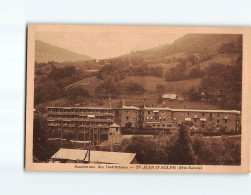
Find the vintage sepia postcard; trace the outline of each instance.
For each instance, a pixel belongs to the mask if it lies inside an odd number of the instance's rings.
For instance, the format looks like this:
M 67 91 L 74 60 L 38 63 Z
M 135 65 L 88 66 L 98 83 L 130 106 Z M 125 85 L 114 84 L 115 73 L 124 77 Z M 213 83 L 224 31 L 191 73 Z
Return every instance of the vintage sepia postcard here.
M 251 93 L 250 89 L 251 59 L 251 28 L 231 27 L 180 27 L 158 26 L 66 25 L 28 25 L 27 44 L 26 142 L 25 163 L 25 170 L 50 171 L 99 171 L 122 172 L 168 172 L 213 173 L 250 173 L 250 105 Z

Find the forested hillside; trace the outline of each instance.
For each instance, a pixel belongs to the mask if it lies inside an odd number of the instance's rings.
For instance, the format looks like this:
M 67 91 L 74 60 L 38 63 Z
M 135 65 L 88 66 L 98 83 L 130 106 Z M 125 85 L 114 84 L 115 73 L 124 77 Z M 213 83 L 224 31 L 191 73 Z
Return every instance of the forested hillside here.
M 133 52 L 127 55 L 109 59 L 83 61 L 36 63 L 35 84 L 35 105 L 80 105 L 84 106 L 91 105 L 107 106 L 111 97 L 114 106 L 120 105 L 122 99 L 126 99 L 131 105 L 147 104 L 152 105 L 176 107 L 187 107 L 193 103 L 193 108 L 203 107 L 208 108 L 237 109 L 241 110 L 242 74 L 242 35 L 194 34 L 188 34 L 169 45 L 165 45 L 152 49 Z M 178 104 L 164 104 L 160 97 L 165 93 L 175 93 L 185 101 Z

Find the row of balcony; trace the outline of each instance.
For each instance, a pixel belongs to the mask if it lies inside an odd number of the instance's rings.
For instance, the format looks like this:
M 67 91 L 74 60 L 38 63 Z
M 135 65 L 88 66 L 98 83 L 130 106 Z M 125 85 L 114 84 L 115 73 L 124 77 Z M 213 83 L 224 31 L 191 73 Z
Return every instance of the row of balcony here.
M 88 118 L 47 118 L 47 121 L 63 121 L 67 122 L 69 121 L 73 121 L 86 122 L 84 121 L 89 122 L 97 122 L 95 121 L 100 122 L 112 122 L 115 120 L 111 119 L 102 119 L 92 118 L 94 119 Z
M 89 129 L 87 128 L 109 128 L 110 125 L 106 124 L 107 125 L 79 125 L 78 128 L 83 128 L 83 129 L 85 128 Z M 62 124 L 64 125 L 58 124 L 48 124 L 49 127 L 53 127 L 68 128 L 76 128 L 77 126 L 73 124 Z
M 78 115 L 85 116 L 90 115 L 105 116 L 114 116 L 114 115 L 113 111 L 112 113 L 108 113 L 92 112 L 48 112 L 48 115 L 75 115 L 80 116 Z

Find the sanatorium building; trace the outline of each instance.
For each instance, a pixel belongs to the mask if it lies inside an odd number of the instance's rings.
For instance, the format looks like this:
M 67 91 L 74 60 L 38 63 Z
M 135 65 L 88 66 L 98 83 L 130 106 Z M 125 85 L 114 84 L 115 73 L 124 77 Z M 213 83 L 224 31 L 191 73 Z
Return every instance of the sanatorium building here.
M 141 127 L 146 128 L 151 128 L 163 131 L 170 131 L 176 128 L 178 124 L 187 121 L 193 122 L 194 131 L 208 132 L 206 131 L 221 131 L 238 133 L 241 129 L 241 116 L 240 111 L 232 110 L 209 110 L 187 109 L 173 109 L 166 107 L 167 108 L 148 107 L 144 106 L 140 107 L 128 106 L 123 106 L 120 108 L 88 107 L 47 107 L 47 122 L 51 131 L 57 130 L 62 127 L 66 131 L 73 131 L 77 127 L 81 130 L 85 130 L 85 128 L 97 128 L 103 132 L 107 132 L 110 126 L 114 123 L 119 124 L 121 128 L 129 126 L 133 128 Z

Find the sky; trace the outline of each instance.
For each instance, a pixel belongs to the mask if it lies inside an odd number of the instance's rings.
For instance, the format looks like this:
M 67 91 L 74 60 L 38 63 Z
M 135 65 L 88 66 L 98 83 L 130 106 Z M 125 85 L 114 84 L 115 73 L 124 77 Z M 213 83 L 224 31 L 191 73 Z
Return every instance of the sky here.
M 130 51 L 143 50 L 153 48 L 165 44 L 170 44 L 177 39 L 183 36 L 185 33 L 170 33 L 161 31 L 159 32 L 155 30 L 154 31 L 134 30 L 130 31 L 130 29 L 124 30 L 114 30 L 111 28 L 108 30 L 100 28 L 99 29 L 78 31 L 73 30 L 53 31 L 38 31 L 36 34 L 36 39 L 71 51 L 81 54 L 87 55 L 95 59 L 102 59 L 116 57 L 125 54 L 132 52 Z

